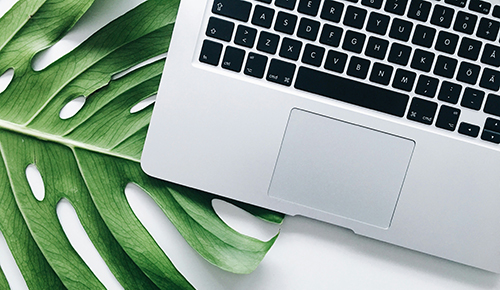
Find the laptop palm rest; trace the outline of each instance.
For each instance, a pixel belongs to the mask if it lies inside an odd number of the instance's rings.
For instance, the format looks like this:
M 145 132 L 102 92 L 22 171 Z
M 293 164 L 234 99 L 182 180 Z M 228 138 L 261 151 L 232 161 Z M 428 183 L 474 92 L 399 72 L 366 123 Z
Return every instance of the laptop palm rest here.
M 389 228 L 402 187 L 415 145 L 414 141 L 393 135 L 330 118 L 297 109 L 293 109 L 291 113 L 269 190 L 270 196 L 310 208 L 382 228 Z

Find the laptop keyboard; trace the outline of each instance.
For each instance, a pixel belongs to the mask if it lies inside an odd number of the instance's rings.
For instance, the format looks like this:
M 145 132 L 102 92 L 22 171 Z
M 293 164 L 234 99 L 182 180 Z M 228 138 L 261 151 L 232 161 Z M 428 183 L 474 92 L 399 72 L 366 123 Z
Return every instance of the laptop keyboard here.
M 356 105 L 444 130 L 456 132 L 465 136 L 500 144 L 500 70 L 500 44 L 499 40 L 500 20 L 500 6 L 479 0 L 452 0 L 438 1 L 412 0 L 261 0 L 257 1 L 225 0 L 214 0 L 206 27 L 204 40 L 199 55 L 200 62 L 254 78 Z

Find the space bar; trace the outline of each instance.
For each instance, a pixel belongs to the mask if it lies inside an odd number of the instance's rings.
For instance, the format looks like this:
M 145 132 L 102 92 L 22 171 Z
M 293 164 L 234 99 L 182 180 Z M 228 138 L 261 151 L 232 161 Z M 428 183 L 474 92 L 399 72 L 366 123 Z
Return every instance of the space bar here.
M 295 88 L 345 102 L 397 116 L 403 117 L 410 97 L 407 95 L 351 80 L 300 66 L 295 84 Z

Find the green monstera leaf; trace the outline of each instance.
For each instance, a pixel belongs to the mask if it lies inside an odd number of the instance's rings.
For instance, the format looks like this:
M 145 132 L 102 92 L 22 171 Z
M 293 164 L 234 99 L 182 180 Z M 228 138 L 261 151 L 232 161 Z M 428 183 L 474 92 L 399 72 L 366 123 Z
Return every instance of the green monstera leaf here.
M 237 273 L 248 273 L 254 270 L 275 241 L 277 236 L 266 242 L 242 235 L 229 227 L 218 217 L 211 205 L 214 196 L 147 177 L 141 170 L 139 161 L 153 106 L 131 114 L 131 108 L 141 101 L 154 95 L 157 91 L 164 61 L 160 60 L 142 67 L 112 81 L 112 76 L 167 51 L 179 0 L 149 0 L 109 24 L 71 52 L 39 72 L 32 69 L 32 59 L 36 54 L 60 40 L 89 8 L 94 0 L 19 0 L 0 20 L 0 76 L 10 69 L 14 71 L 13 79 L 0 97 L 0 228 L 29 289 L 103 289 L 104 287 L 74 249 L 66 236 L 56 213 L 56 207 L 62 199 L 68 200 L 75 210 L 85 231 L 117 280 L 126 289 L 192 289 L 191 285 L 176 269 L 132 211 L 124 192 L 126 186 L 132 182 L 150 195 L 190 245 L 211 263 L 225 270 Z M 26 169 L 34 165 L 43 179 L 45 195 L 37 199 L 34 195 L 26 175 Z M 60 116 L 61 108 L 78 97 L 85 97 L 85 105 L 75 116 L 63 120 Z M 282 223 L 283 215 L 237 204 L 267 222 Z M 0 289 L 7 289 L 9 284 L 0 270 Z

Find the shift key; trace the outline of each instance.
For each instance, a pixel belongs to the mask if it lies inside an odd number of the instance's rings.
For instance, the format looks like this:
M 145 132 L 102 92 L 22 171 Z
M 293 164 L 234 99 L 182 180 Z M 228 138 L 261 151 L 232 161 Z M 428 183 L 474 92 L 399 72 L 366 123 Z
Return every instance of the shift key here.
M 215 0 L 212 9 L 212 13 L 224 16 L 245 22 L 247 22 L 249 18 L 250 12 L 252 6 L 249 2 L 238 0 Z

